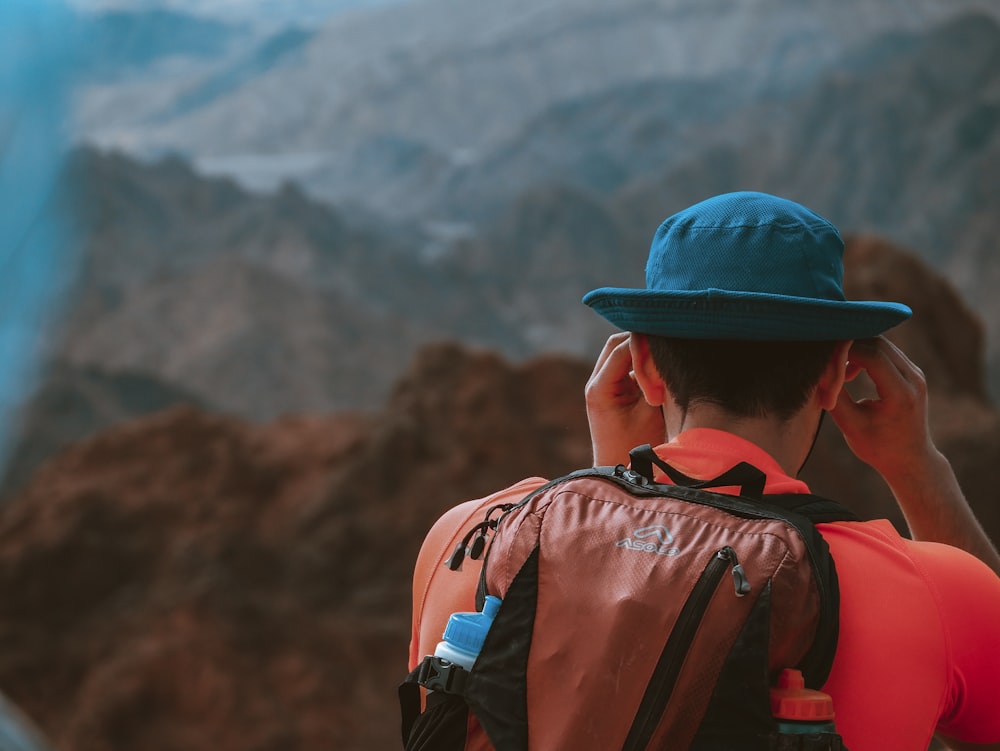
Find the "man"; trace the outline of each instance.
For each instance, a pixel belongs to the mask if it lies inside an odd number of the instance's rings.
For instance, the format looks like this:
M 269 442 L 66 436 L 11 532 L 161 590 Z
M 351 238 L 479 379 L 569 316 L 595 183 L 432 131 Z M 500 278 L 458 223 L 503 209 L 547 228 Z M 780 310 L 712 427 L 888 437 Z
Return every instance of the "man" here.
M 806 493 L 809 489 L 796 477 L 812 448 L 824 412 L 830 413 L 855 455 L 878 470 L 895 495 L 915 541 L 902 539 L 887 521 L 818 524 L 836 563 L 841 591 L 840 634 L 832 671 L 824 690 L 833 697 L 838 729 L 850 751 L 924 750 L 936 733 L 957 751 L 1000 746 L 1000 558 L 973 515 L 946 460 L 933 445 L 927 425 L 925 385 L 921 371 L 880 334 L 910 316 L 908 307 L 893 303 L 846 301 L 841 288 L 843 241 L 828 221 L 795 203 L 761 193 L 735 193 L 712 198 L 665 220 L 655 235 L 649 256 L 646 289 L 599 288 L 583 301 L 624 331 L 609 338 L 586 389 L 595 465 L 627 463 L 629 448 L 650 442 L 664 460 L 689 476 L 708 479 L 745 460 L 766 474 L 765 493 Z M 444 571 L 441 564 L 461 537 L 494 504 L 516 500 L 543 482 L 535 477 L 491 496 L 452 508 L 431 530 L 420 553 L 415 574 L 411 668 L 433 649 L 451 612 L 472 610 L 479 566 L 467 564 L 463 572 Z M 854 401 L 844 386 L 864 370 L 875 384 L 879 399 Z

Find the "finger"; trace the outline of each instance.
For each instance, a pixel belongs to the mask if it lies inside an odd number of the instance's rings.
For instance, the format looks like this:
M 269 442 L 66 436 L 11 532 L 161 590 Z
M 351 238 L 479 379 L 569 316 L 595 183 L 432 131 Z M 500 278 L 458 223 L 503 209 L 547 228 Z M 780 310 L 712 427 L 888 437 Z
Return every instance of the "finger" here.
M 846 389 L 842 389 L 838 396 L 837 404 L 828 412 L 838 425 L 845 423 L 856 421 L 863 412 L 858 402 L 854 400 Z
M 849 357 L 849 362 L 854 361 L 866 360 L 877 365 L 880 360 L 884 363 L 892 366 L 898 374 L 906 380 L 912 382 L 923 378 L 923 374 L 919 367 L 895 344 L 882 335 L 871 339 L 857 341 L 852 347 Z
M 635 402 L 642 394 L 632 372 L 632 362 L 627 333 L 624 337 L 618 337 L 618 343 L 614 346 L 609 342 L 603 359 L 595 369 L 585 387 L 585 396 L 590 406 L 598 406 L 606 399 L 611 398 L 615 403 L 628 402 Z
M 606 341 L 596 362 L 594 370 L 595 372 L 601 369 L 614 351 L 616 347 L 620 346 L 623 342 L 627 343 L 629 336 L 629 332 L 618 332 L 610 336 Z
M 599 369 L 599 377 L 608 380 L 619 380 L 625 378 L 632 368 L 632 360 L 627 335 L 606 353 L 607 355 Z
M 845 373 L 845 382 L 852 382 L 865 370 L 857 363 L 849 360 L 847 366 Z
M 845 389 L 840 392 L 836 406 L 828 412 L 843 435 L 850 440 L 852 436 L 860 435 L 866 432 L 876 417 L 885 406 L 880 400 L 862 399 L 855 401 Z
M 858 340 L 854 342 L 848 352 L 848 369 L 855 368 L 862 370 L 866 369 L 869 364 L 874 362 L 880 357 L 879 350 L 879 345 L 875 339 L 868 339 L 864 340 Z
M 895 402 L 903 389 L 909 391 L 912 387 L 913 382 L 900 368 L 897 359 L 892 356 L 888 341 L 880 338 L 855 342 L 850 351 L 848 361 L 848 372 L 865 370 L 871 380 L 880 399 L 890 402 Z
M 618 382 L 620 387 L 620 392 L 623 396 L 627 396 L 634 400 L 645 398 L 643 393 L 633 370 L 629 370 L 625 379 Z
M 879 337 L 879 341 L 880 348 L 884 353 L 889 362 L 893 365 L 905 380 L 911 383 L 916 384 L 924 380 L 924 373 L 899 347 L 885 337 Z

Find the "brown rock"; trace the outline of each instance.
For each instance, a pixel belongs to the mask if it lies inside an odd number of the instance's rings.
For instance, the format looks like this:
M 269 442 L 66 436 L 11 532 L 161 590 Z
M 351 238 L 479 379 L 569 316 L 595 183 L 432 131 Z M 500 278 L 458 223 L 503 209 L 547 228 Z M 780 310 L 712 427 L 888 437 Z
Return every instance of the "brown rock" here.
M 918 257 L 874 236 L 862 235 L 846 238 L 844 287 L 847 298 L 903 302 L 914 310 L 913 318 L 892 330 L 890 336 L 924 371 L 930 386 L 937 394 L 966 395 L 983 402 L 987 400 L 985 382 L 985 342 L 983 321 L 965 304 L 952 284 Z

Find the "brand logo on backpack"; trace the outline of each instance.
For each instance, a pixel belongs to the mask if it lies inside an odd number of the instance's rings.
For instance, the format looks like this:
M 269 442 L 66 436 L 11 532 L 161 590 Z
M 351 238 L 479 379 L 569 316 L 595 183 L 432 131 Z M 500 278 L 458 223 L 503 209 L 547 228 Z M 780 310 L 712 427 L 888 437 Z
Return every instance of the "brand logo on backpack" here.
M 677 556 L 681 550 L 672 546 L 675 538 L 666 526 L 655 525 L 641 528 L 634 531 L 631 536 L 617 542 L 615 546 L 627 549 L 667 556 Z

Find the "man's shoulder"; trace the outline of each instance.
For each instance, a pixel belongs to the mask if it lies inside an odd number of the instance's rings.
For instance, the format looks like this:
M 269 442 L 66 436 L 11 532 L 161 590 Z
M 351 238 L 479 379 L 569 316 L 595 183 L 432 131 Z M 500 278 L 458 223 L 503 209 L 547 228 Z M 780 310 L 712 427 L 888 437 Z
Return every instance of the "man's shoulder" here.
M 430 557 L 444 559 L 462 536 L 474 525 L 482 521 L 489 509 L 496 505 L 515 502 L 547 482 L 544 478 L 530 477 L 489 495 L 460 503 L 447 510 L 436 520 L 424 539 L 418 561 L 418 577 L 421 570 L 430 565 L 425 561 Z
M 974 599 L 975 593 L 1000 599 L 1000 580 L 984 562 L 964 550 L 942 543 L 912 540 L 904 536 L 886 519 L 867 521 L 818 524 L 817 528 L 829 545 L 839 569 L 848 568 L 847 559 L 852 560 L 855 568 L 861 569 L 863 580 L 871 583 L 871 571 L 881 572 L 879 578 L 884 578 L 890 572 L 905 573 L 934 590 L 936 599 L 951 599 L 959 593 Z M 899 565 L 889 565 L 894 559 Z
M 479 521 L 489 508 L 501 504 L 514 502 L 530 493 L 547 482 L 546 478 L 536 477 L 529 477 L 492 494 L 460 503 L 450 508 L 439 517 L 427 537 L 463 527 L 471 520 Z

